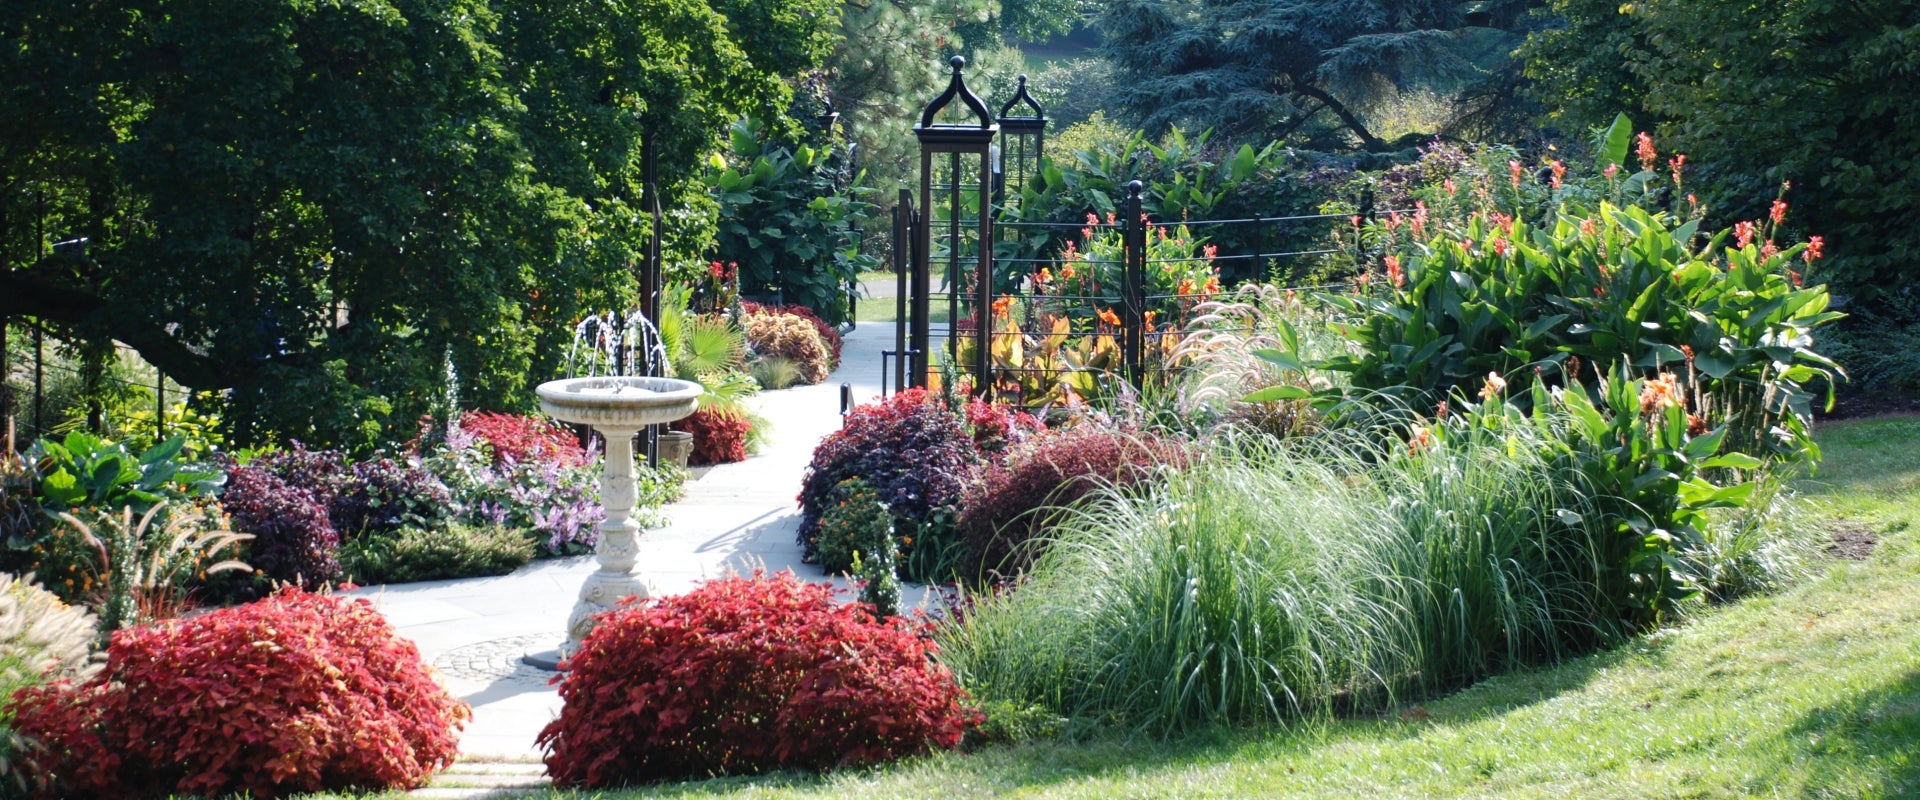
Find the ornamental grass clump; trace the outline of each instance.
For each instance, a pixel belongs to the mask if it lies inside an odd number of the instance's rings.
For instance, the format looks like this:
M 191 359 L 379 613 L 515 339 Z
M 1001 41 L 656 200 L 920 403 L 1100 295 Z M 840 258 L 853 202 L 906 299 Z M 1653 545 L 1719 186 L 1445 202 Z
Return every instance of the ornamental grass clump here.
M 15 762 L 33 745 L 15 733 L 12 706 L 3 701 L 22 689 L 58 679 L 84 679 L 99 667 L 91 658 L 97 632 L 97 618 L 83 606 L 71 606 L 33 582 L 31 574 L 21 578 L 0 573 L 0 797 L 17 797 L 28 787 Z
M 129 629 L 114 635 L 103 670 L 82 682 L 63 680 L 21 691 L 12 701 L 19 733 L 39 743 L 21 764 L 38 798 L 150 798 L 247 792 L 256 797 L 278 797 L 301 792 L 413 788 L 454 760 L 459 729 L 471 715 L 467 706 L 436 683 L 413 644 L 400 637 L 369 601 L 287 590 L 260 601 L 191 618 Z
M 932 659 L 936 648 L 906 619 L 876 620 L 864 605 L 836 603 L 830 586 L 802 583 L 789 574 L 715 579 L 688 594 L 629 604 L 606 614 L 570 660 L 568 679 L 559 687 L 564 709 L 538 736 L 556 786 L 597 788 L 671 779 L 753 773 L 776 769 L 820 770 L 876 763 L 956 745 L 977 718 L 947 669 Z
M 1777 582 L 1805 548 L 1784 539 L 1776 513 L 1786 504 L 1754 505 L 1756 459 L 1719 453 L 1725 430 L 1689 432 L 1684 409 L 1661 401 L 1658 386 L 1617 374 L 1601 391 L 1613 402 L 1596 408 L 1577 385 L 1557 394 L 1536 387 L 1524 412 L 1491 389 L 1485 401 L 1406 430 L 1332 434 L 1283 444 L 1265 436 L 1223 435 L 1210 458 L 1132 495 L 1110 490 L 1062 512 L 1051 542 L 1016 589 L 984 597 L 938 633 L 948 664 L 982 703 L 1044 708 L 1083 720 L 1111 720 L 1163 735 L 1215 723 L 1280 723 L 1318 714 L 1375 710 L 1522 665 L 1546 662 L 1607 645 L 1685 612 L 1703 590 Z

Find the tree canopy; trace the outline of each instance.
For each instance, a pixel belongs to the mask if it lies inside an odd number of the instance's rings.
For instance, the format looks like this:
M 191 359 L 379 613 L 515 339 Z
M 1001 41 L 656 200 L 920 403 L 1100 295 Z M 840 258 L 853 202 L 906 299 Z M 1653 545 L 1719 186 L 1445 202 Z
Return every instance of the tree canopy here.
M 1367 150 L 1387 150 L 1391 144 L 1374 135 L 1356 105 L 1373 94 L 1417 81 L 1462 86 L 1482 78 L 1484 69 L 1474 62 L 1467 30 L 1512 24 L 1526 4 L 1517 0 L 1479 4 L 1471 14 L 1459 3 L 1440 0 L 1120 0 L 1108 4 L 1096 20 L 1105 36 L 1104 55 L 1115 66 L 1117 101 L 1147 130 L 1158 133 L 1176 125 L 1192 129 L 1211 128 L 1233 141 L 1278 139 L 1324 129 L 1342 133 Z
M 273 433 L 353 447 L 420 409 L 453 363 L 475 405 L 509 407 L 527 404 L 528 382 L 553 375 L 574 318 L 592 308 L 630 301 L 649 226 L 644 209 L 645 144 L 653 142 L 665 201 L 700 195 L 699 166 L 731 119 L 751 111 L 783 110 L 790 92 L 782 77 L 811 68 L 828 53 L 838 33 L 838 4 L 828 0 L 659 0 L 581 4 L 540 0 L 262 0 L 213 6 L 164 0 L 95 4 L 21 0 L 0 6 L 0 75 L 0 314 L 32 316 L 75 340 L 125 342 L 183 385 L 227 392 L 242 442 Z
M 1787 181 L 1791 226 L 1802 235 L 1822 235 L 1828 245 L 1825 274 L 1843 293 L 1870 300 L 1905 290 L 1920 272 L 1914 265 L 1920 257 L 1920 108 L 1912 90 L 1920 74 L 1920 5 L 1902 0 L 1833 1 L 1771 0 L 1732 4 L 1701 0 L 1648 0 L 1624 5 L 1590 0 L 1556 0 L 1549 9 L 1554 26 L 1530 39 L 1521 51 L 1539 99 L 1552 110 L 1549 119 L 1570 133 L 1601 124 L 1621 110 L 1656 131 L 1661 149 L 1687 154 L 1687 190 L 1697 192 L 1722 222 L 1761 218 Z

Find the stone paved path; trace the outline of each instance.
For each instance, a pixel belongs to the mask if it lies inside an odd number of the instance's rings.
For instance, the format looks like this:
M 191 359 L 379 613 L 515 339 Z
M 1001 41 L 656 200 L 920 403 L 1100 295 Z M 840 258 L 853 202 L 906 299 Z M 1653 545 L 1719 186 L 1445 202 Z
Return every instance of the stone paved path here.
M 419 797 L 497 796 L 538 776 L 540 752 L 533 742 L 539 730 L 558 714 L 561 704 L 549 674 L 520 663 L 524 653 L 551 649 L 562 640 L 565 621 L 583 580 L 596 566 L 589 556 L 537 562 L 506 576 L 361 588 L 354 593 L 373 598 L 384 613 L 441 673 L 451 690 L 474 706 L 475 718 L 462 735 L 462 763 Z M 796 539 L 798 515 L 794 500 L 804 468 L 817 441 L 839 427 L 839 386 L 850 384 L 857 403 L 879 395 L 880 350 L 892 344 L 891 324 L 863 325 L 848 336 L 841 368 L 824 384 L 764 393 L 753 399 L 756 409 L 773 423 L 765 452 L 739 464 L 717 466 L 689 485 L 687 498 L 667 508 L 668 527 L 642 533 L 639 569 L 656 594 L 685 592 L 707 578 L 764 568 L 771 572 L 789 569 L 805 580 L 845 582 L 802 562 Z M 904 604 L 923 603 L 925 593 L 906 586 Z

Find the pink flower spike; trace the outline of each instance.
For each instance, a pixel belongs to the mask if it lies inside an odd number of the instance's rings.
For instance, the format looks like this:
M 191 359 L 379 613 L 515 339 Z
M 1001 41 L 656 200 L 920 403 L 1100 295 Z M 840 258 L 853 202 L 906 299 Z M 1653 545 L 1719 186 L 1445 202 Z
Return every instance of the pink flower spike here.
M 1783 199 L 1775 199 L 1772 204 L 1769 217 L 1775 227 L 1784 223 L 1789 205 Z
M 1809 264 L 1823 256 L 1824 237 L 1816 235 L 1809 237 L 1807 248 L 1803 251 L 1802 256 L 1803 260 Z

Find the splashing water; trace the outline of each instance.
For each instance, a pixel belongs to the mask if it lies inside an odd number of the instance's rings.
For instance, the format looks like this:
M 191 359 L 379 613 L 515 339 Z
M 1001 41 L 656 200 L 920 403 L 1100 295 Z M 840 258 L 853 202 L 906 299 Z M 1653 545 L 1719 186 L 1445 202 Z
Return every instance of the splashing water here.
M 599 315 L 589 315 L 576 326 L 574 340 L 569 350 L 567 362 L 567 377 L 657 376 L 669 374 L 670 368 L 665 345 L 655 325 L 637 308 L 625 312 L 609 311 Z

